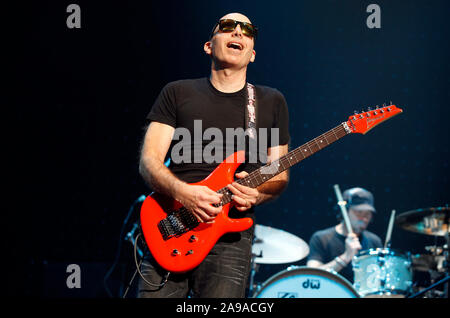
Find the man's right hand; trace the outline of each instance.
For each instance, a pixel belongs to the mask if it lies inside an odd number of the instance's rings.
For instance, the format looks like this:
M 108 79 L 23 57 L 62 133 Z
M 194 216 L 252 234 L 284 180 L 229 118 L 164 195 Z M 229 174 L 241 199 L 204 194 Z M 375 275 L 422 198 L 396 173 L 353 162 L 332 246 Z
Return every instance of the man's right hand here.
M 178 201 L 186 208 L 190 211 L 195 214 L 199 221 L 207 223 L 212 223 L 217 215 L 222 210 L 222 206 L 214 207 L 213 204 L 219 204 L 223 195 L 215 192 L 206 186 L 196 185 L 183 184 L 177 189 L 176 200 Z
M 348 263 L 350 263 L 353 258 L 358 252 L 362 247 L 359 240 L 357 235 L 354 233 L 349 233 L 345 241 L 345 253 L 340 257 Z

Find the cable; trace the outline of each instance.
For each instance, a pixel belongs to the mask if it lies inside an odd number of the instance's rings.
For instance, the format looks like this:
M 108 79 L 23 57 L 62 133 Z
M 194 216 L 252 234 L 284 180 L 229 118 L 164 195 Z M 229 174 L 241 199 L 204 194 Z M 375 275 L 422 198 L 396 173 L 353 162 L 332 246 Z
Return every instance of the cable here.
M 128 292 L 135 277 L 138 271 L 136 270 L 138 269 L 136 269 L 129 283 L 128 284 L 126 289 L 122 297 L 122 298 L 126 298 L 126 296 Z
M 137 252 L 136 254 L 137 248 L 137 241 L 138 239 L 141 235 L 141 233 L 138 233 L 135 239 L 134 248 L 134 257 L 136 268 L 137 271 L 143 280 L 148 284 L 153 287 L 160 288 L 164 286 L 168 280 L 170 274 L 169 270 L 166 274 L 164 278 L 162 283 L 158 285 L 150 282 L 145 278 L 140 270 L 140 265 L 141 267 L 144 258 L 141 258 L 141 259 L 138 265 L 137 256 Z M 135 274 L 134 276 L 133 274 L 133 280 L 134 278 Z

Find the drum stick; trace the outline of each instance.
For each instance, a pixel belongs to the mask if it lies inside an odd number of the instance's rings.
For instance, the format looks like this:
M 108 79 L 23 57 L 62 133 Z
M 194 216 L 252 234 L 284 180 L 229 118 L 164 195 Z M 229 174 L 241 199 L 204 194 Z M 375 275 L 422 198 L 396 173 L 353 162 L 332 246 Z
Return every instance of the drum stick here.
M 348 234 L 353 233 L 350 221 L 348 215 L 345 205 L 346 205 L 346 203 L 343 199 L 340 189 L 338 184 L 335 184 L 334 187 L 335 192 L 338 200 L 338 204 L 340 207 L 343 217 L 344 221 L 347 231 Z
M 387 248 L 389 243 L 390 243 L 392 231 L 393 229 L 393 225 L 395 217 L 395 210 L 392 210 L 390 219 L 387 232 L 386 235 L 384 248 Z

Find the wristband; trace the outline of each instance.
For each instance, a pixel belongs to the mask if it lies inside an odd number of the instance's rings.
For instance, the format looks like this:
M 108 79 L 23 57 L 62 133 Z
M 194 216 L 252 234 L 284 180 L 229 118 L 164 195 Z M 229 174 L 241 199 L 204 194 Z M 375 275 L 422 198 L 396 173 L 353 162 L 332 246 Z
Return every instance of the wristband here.
M 338 256 L 335 258 L 336 264 L 337 262 L 340 266 L 345 267 L 348 265 Z

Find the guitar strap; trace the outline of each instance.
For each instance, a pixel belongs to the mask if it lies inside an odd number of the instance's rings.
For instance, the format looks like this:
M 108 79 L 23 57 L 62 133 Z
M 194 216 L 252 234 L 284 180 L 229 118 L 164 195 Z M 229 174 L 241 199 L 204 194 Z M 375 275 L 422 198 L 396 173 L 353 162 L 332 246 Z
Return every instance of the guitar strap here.
M 246 88 L 247 86 L 247 105 L 245 111 L 245 128 L 247 132 L 248 130 L 248 134 L 251 139 L 255 139 L 257 131 L 256 128 L 257 127 L 256 122 L 257 109 L 256 94 L 254 85 L 247 83 Z

